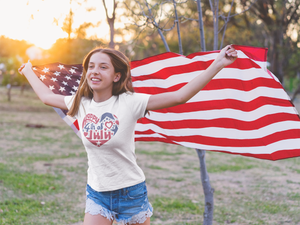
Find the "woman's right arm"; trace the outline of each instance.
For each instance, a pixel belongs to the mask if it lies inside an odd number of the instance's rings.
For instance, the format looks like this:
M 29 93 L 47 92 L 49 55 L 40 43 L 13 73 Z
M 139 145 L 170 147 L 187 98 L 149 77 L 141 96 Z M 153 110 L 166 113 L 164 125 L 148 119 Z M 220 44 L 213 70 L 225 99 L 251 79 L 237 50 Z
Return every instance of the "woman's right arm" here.
M 68 110 L 64 100 L 64 95 L 55 94 L 40 80 L 32 70 L 32 66 L 30 62 L 27 63 L 22 65 L 19 69 L 19 73 L 25 76 L 33 89 L 43 103 L 50 106 L 66 110 Z

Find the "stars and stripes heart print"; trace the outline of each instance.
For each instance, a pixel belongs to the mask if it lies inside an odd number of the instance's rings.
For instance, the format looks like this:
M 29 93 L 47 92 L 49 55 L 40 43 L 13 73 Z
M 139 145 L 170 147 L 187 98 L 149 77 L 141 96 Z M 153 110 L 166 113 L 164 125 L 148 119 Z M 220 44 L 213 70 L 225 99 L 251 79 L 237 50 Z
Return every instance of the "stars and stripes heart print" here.
M 139 121 L 136 127 L 136 141 L 157 141 L 185 146 L 192 148 L 230 153 L 264 159 L 275 160 L 300 156 L 300 121 L 298 113 L 276 77 L 268 70 L 266 61 L 267 49 L 253 47 L 234 45 L 238 53 L 238 59 L 218 73 L 203 89 L 185 104 L 160 110 L 152 111 Z M 170 52 L 131 62 L 132 80 L 136 92 L 142 93 L 155 94 L 177 90 L 205 70 L 213 62 L 219 51 L 196 53 L 186 56 Z M 64 65 L 55 63 L 48 65 L 35 67 L 35 72 L 40 78 L 53 92 L 68 95 L 74 94 L 78 85 L 82 69 L 81 65 Z M 68 116 L 61 109 L 55 109 L 60 115 L 73 129 L 79 135 L 77 122 Z

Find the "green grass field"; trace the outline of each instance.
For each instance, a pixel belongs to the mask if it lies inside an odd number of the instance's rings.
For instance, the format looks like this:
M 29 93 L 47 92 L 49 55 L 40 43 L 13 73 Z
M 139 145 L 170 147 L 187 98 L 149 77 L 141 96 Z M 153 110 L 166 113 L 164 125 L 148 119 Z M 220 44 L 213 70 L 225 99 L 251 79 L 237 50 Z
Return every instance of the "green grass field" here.
M 81 225 L 84 214 L 87 161 L 85 151 L 80 140 L 74 133 L 51 108 L 42 104 L 31 90 L 26 90 L 21 97 L 19 89 L 12 89 L 12 101 L 8 103 L 5 88 L 0 86 L 0 224 L 38 224 L 64 224 Z M 207 151 L 206 161 L 212 187 L 215 189 L 214 198 L 214 224 L 300 224 L 300 158 L 295 158 L 277 161 L 270 161 Z M 199 162 L 195 150 L 173 145 L 169 145 L 161 143 L 146 143 L 138 142 L 136 146 L 137 159 L 147 178 L 147 184 L 150 201 L 155 209 L 151 224 L 194 224 L 201 224 L 203 220 L 204 198 L 200 179 Z M 40 124 L 45 128 L 34 128 L 26 127 L 27 124 Z

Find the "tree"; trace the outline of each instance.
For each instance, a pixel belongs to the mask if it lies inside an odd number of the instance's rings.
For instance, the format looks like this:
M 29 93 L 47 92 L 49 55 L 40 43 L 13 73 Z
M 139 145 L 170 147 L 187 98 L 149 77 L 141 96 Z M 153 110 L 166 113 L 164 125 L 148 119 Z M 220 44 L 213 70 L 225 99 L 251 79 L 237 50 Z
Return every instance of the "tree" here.
M 170 51 L 168 44 L 162 32 L 163 31 L 169 31 L 173 29 L 176 25 L 177 29 L 178 41 L 179 50 L 180 54 L 183 54 L 181 37 L 179 23 L 179 19 L 177 9 L 177 1 L 173 0 L 172 1 L 174 9 L 174 21 L 172 27 L 169 29 L 164 29 L 160 24 L 160 20 L 158 23 L 155 17 L 156 14 L 152 12 L 152 9 L 155 9 L 155 7 L 159 6 L 158 9 L 164 5 L 167 1 L 151 6 L 148 4 L 147 0 L 144 3 L 146 7 L 142 7 L 141 2 L 135 1 L 139 6 L 141 10 L 141 15 L 146 17 L 146 21 L 141 25 L 144 26 L 150 24 L 155 28 L 156 28 L 164 44 L 166 51 Z M 198 156 L 200 164 L 200 171 L 203 189 L 205 196 L 205 201 L 204 220 L 203 224 L 208 225 L 212 224 L 213 218 L 213 210 L 214 206 L 213 201 L 213 195 L 214 189 L 211 187 L 207 170 L 205 162 L 205 151 L 198 149 L 196 149 Z M 198 15 L 201 15 L 201 4 L 199 0 L 197 7 L 199 11 Z M 201 23 L 200 24 L 200 32 L 203 36 L 203 27 Z M 202 40 L 202 46 L 205 46 L 205 42 Z M 131 10 L 133 14 L 135 12 Z M 128 10 L 130 8 L 127 6 Z M 199 17 L 199 21 L 201 21 L 200 19 Z M 136 25 L 140 27 L 142 26 Z
M 110 16 L 109 16 L 107 7 L 106 2 L 105 0 L 102 0 L 105 9 L 107 21 L 109 25 L 110 29 L 110 38 L 109 47 L 113 49 L 115 48 L 114 36 L 115 34 L 115 29 L 114 25 L 115 25 L 116 14 L 116 10 L 118 3 L 118 1 L 117 0 L 113 0 L 113 9 L 111 18 Z
M 150 26 L 157 31 L 164 44 L 166 51 L 170 51 L 169 45 L 163 33 L 163 32 L 172 31 L 176 25 L 178 39 L 179 53 L 183 54 L 181 34 L 179 24 L 185 20 L 193 21 L 197 21 L 200 33 L 201 44 L 201 48 L 205 50 L 206 47 L 203 22 L 201 1 L 197 0 L 197 11 L 198 19 L 189 18 L 184 15 L 183 12 L 181 16 L 179 13 L 184 11 L 177 8 L 177 5 L 188 2 L 189 1 L 182 2 L 178 2 L 174 0 L 153 2 L 152 6 L 147 0 L 143 0 L 143 5 L 140 1 L 134 0 L 136 6 L 132 5 L 133 1 L 129 2 L 125 2 L 128 10 L 130 11 L 133 16 L 137 18 L 134 22 L 134 25 L 139 28 L 145 28 Z M 222 47 L 227 26 L 231 18 L 239 14 L 230 15 L 235 1 L 231 1 L 230 7 L 226 16 L 220 13 L 219 0 L 210 0 L 209 4 L 213 17 L 212 16 L 213 32 L 213 49 L 216 50 Z M 213 220 L 213 212 L 214 206 L 213 197 L 214 189 L 211 187 L 205 161 L 205 150 L 196 149 L 200 164 L 200 171 L 203 189 L 205 196 L 205 204 L 203 224 L 206 225 L 211 225 Z M 173 13 L 167 13 L 163 17 L 164 5 L 171 3 L 173 4 Z M 219 31 L 219 21 L 220 17 L 223 21 L 223 27 Z M 219 45 L 220 33 L 221 30 L 223 30 L 221 45 Z M 222 6 L 223 10 L 228 4 L 223 2 Z M 170 20 L 172 20 L 171 25 L 168 24 Z M 251 5 L 246 9 L 242 13 L 251 7 Z M 169 25 L 169 29 L 165 27 Z
M 104 45 L 104 42 L 100 40 L 84 39 L 76 38 L 78 39 L 72 39 L 71 43 L 68 42 L 68 39 L 64 38 L 63 39 L 59 39 L 53 44 L 52 48 L 47 51 L 46 54 L 50 56 L 49 57 L 40 61 L 41 62 L 35 62 L 35 64 L 43 64 L 60 61 L 58 62 L 69 64 L 67 63 L 77 64 L 81 64 L 83 59 L 88 52 L 92 49 L 98 46 Z
M 300 22 L 300 0 L 276 0 L 262 0 L 256 2 L 250 10 L 252 14 L 256 16 L 264 25 L 262 32 L 265 32 L 269 48 L 270 69 L 278 78 L 283 83 L 284 72 L 289 65 L 290 58 L 295 51 L 293 47 L 292 41 L 288 34 L 288 32 L 292 25 L 296 23 L 299 28 Z M 241 0 L 241 5 L 245 8 L 249 4 L 247 0 Z
M 6 69 L 2 71 L 3 77 L 2 82 L 1 80 L 2 85 L 5 85 L 10 84 L 16 86 L 20 86 L 21 84 L 21 94 L 23 94 L 24 89 L 27 82 L 26 78 L 18 73 L 17 71 L 18 69 L 21 65 L 24 59 L 29 58 L 26 54 L 26 50 L 33 45 L 29 44 L 25 41 L 20 41 L 7 38 L 1 35 L 0 40 L 0 64 L 4 64 Z
M 72 0 L 70 0 L 70 8 L 69 13 L 65 18 L 64 22 L 63 23 L 62 30 L 68 34 L 68 42 L 72 41 L 71 40 L 71 35 L 73 31 L 73 26 L 72 28 L 74 20 L 74 18 L 73 20 L 74 14 L 71 6 L 72 4 Z

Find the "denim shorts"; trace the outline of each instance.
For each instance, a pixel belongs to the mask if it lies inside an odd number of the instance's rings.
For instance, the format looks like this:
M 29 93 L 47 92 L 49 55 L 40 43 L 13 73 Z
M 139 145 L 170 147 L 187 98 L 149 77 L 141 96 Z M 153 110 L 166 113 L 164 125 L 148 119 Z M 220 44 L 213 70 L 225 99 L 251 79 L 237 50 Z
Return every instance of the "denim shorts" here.
M 85 213 L 88 213 L 92 215 L 97 215 L 99 214 L 108 219 L 112 221 L 115 220 L 119 224 L 127 224 L 144 223 L 148 217 L 151 217 L 153 213 L 153 209 L 151 205 L 148 200 L 147 191 L 145 181 L 133 186 L 113 191 L 100 192 L 94 191 L 88 184 L 86 189 L 87 193 L 86 206 Z

